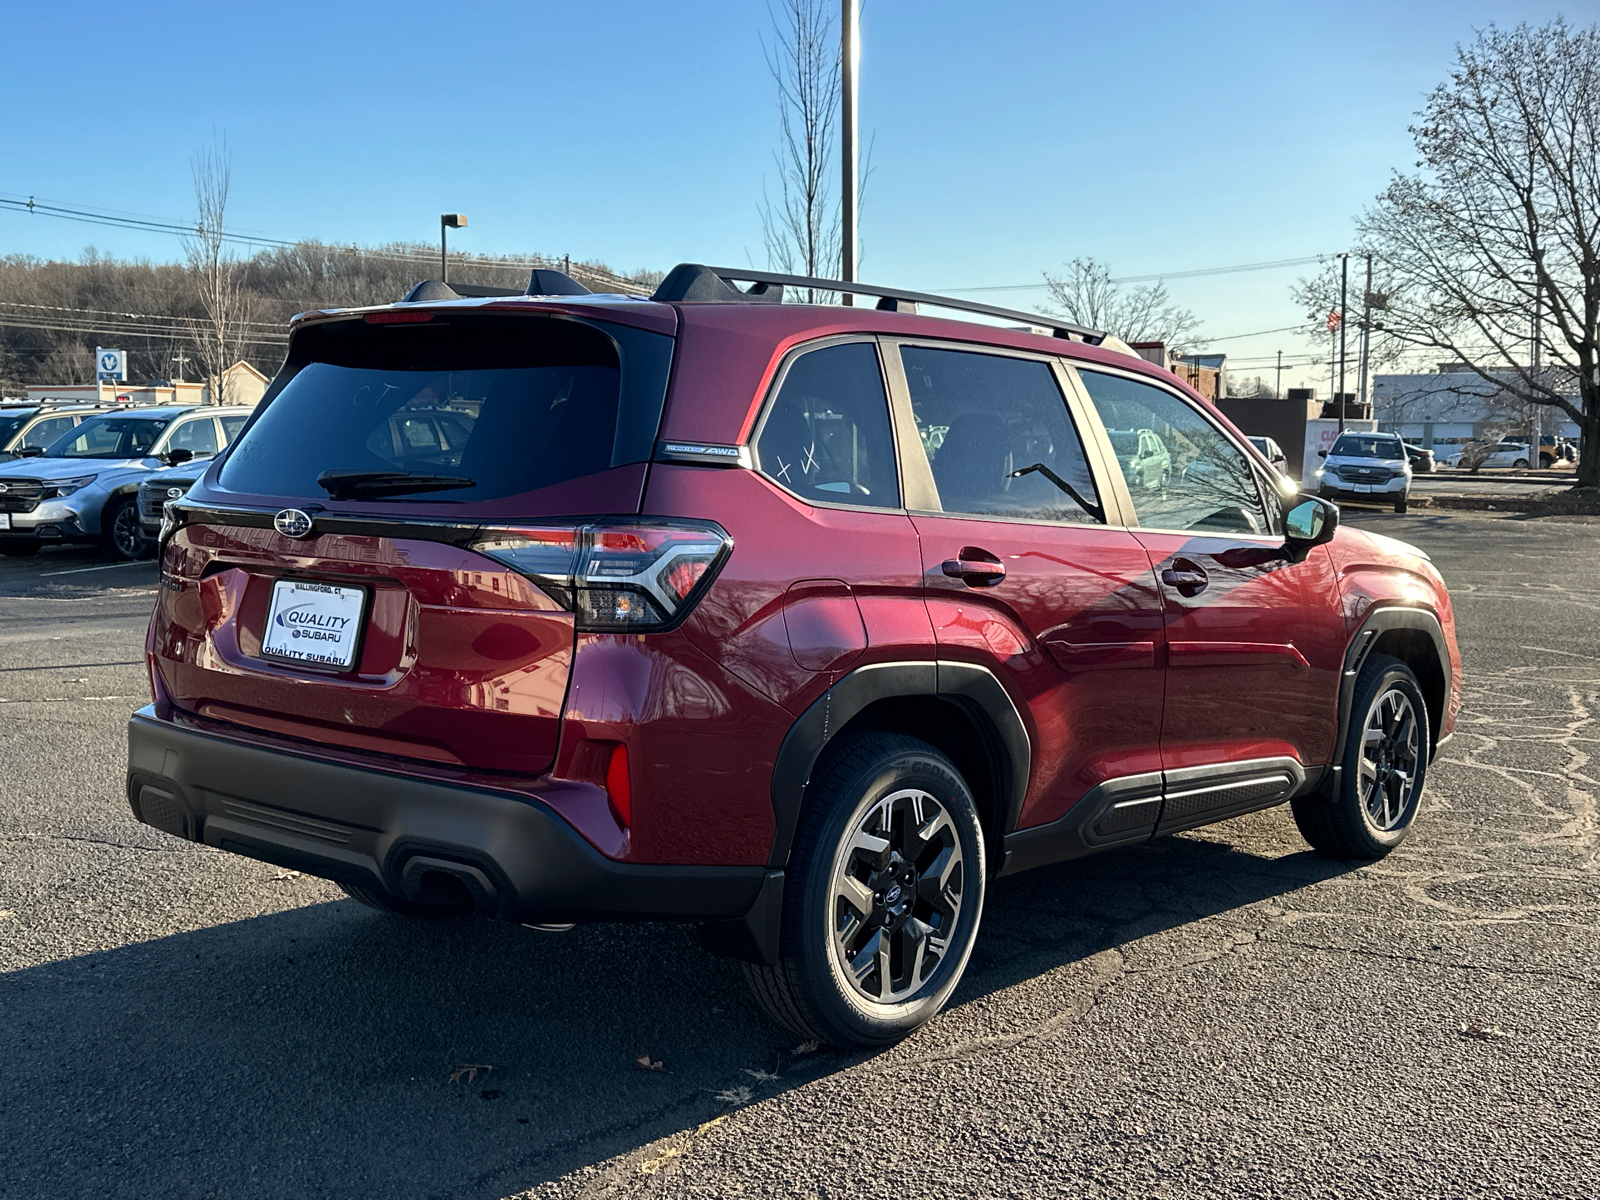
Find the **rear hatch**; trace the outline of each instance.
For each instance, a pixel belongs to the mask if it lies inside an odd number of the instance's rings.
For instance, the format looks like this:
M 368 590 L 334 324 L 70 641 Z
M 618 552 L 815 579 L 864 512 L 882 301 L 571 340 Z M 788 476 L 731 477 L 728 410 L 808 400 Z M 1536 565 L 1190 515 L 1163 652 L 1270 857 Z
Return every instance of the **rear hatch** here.
M 507 529 L 582 530 L 598 515 L 636 515 L 661 412 L 672 351 L 671 309 L 640 303 L 636 319 L 653 328 L 531 306 L 516 314 L 471 305 L 385 311 L 313 323 L 296 329 L 285 367 L 246 430 L 171 513 L 162 548 L 162 584 L 148 642 L 159 700 L 189 713 L 280 737 L 473 770 L 536 774 L 552 764 L 574 647 L 573 597 L 544 576 L 479 551 Z

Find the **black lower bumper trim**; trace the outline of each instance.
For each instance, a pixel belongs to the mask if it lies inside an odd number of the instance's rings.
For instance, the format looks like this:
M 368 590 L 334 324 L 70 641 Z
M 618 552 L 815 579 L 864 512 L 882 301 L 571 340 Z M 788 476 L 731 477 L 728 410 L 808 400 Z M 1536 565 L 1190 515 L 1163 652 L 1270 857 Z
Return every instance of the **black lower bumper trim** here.
M 486 914 L 527 924 L 606 920 L 710 920 L 742 917 L 750 911 L 769 876 L 765 866 L 648 865 L 617 862 L 602 855 L 545 803 L 493 791 L 346 766 L 291 752 L 272 750 L 161 720 L 150 705 L 129 719 L 128 796 L 136 817 L 166 832 L 296 870 L 404 897 L 415 893 L 427 870 L 454 874 Z

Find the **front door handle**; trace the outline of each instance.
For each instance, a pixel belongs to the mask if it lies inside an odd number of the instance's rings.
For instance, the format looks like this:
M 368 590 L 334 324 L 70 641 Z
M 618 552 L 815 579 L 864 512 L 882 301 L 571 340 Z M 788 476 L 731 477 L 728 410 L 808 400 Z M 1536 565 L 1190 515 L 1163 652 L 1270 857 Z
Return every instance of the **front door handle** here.
M 1000 583 L 1006 575 L 1006 568 L 996 557 L 985 551 L 971 547 L 962 547 L 958 558 L 944 561 L 941 568 L 945 575 L 960 579 L 969 587 L 991 587 Z
M 1197 564 L 1185 558 L 1174 559 L 1173 566 L 1162 571 L 1162 581 L 1186 597 L 1194 597 L 1207 587 L 1209 580 L 1207 573 Z

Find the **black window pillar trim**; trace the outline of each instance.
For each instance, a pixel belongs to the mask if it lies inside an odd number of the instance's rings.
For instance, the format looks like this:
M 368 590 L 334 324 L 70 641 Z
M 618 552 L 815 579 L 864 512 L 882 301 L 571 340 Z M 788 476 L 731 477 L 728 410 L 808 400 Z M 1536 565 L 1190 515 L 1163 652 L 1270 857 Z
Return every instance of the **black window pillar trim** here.
M 1028 784 L 1031 766 L 1031 740 L 1018 708 L 993 672 L 977 664 L 937 661 L 868 664 L 846 674 L 805 710 L 790 728 L 775 759 L 770 791 L 776 827 L 768 867 L 779 868 L 786 866 L 813 769 L 824 749 L 841 728 L 873 702 L 896 697 L 935 697 L 954 702 L 974 716 L 997 768 L 997 793 L 1003 815 L 1002 836 L 1014 828 Z

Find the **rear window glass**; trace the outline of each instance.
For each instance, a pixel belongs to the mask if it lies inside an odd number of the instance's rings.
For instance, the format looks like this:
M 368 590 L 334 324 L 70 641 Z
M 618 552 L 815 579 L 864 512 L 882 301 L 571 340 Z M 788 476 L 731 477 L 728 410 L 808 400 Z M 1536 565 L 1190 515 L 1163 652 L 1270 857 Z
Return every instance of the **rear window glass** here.
M 218 479 L 222 488 L 244 493 L 322 497 L 329 493 L 316 481 L 325 472 L 407 473 L 456 481 L 459 486 L 408 493 L 385 488 L 383 500 L 485 501 L 524 493 L 648 458 L 659 426 L 672 339 L 625 327 L 536 317 L 463 319 L 391 326 L 349 322 L 306 329 L 296 339 L 293 356 L 302 364 L 233 447 Z

